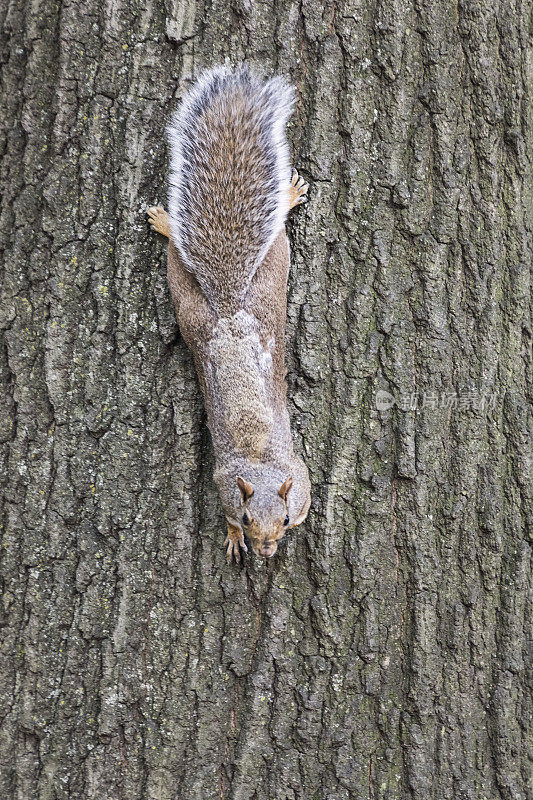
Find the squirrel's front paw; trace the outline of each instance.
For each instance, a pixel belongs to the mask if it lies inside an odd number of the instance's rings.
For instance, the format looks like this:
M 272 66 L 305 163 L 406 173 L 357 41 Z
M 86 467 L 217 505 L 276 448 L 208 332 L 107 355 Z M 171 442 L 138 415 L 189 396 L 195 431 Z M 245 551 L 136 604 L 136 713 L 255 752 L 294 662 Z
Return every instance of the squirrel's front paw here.
M 249 551 L 244 541 L 244 538 L 242 530 L 228 521 L 228 534 L 223 545 L 226 546 L 226 556 L 228 564 L 231 563 L 233 556 L 238 564 L 241 561 L 240 548 L 241 547 L 245 553 Z
M 293 168 L 289 194 L 289 210 L 300 204 L 306 202 L 306 196 L 309 186 L 302 177 L 300 177 L 296 170 Z
M 151 228 L 166 237 L 170 239 L 170 225 L 168 215 L 162 206 L 153 206 L 147 209 L 147 214 Z

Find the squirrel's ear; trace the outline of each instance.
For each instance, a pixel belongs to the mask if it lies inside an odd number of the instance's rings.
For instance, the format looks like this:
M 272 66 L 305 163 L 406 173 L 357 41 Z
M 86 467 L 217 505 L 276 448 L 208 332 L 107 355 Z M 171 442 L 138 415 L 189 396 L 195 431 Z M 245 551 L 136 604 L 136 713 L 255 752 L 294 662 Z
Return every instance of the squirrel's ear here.
M 237 483 L 240 490 L 243 502 L 247 500 L 254 494 L 254 490 L 250 483 L 244 480 L 242 477 L 238 476 L 237 479 Z
M 278 494 L 282 497 L 285 502 L 289 492 L 293 484 L 293 478 L 289 476 L 284 482 L 279 490 Z

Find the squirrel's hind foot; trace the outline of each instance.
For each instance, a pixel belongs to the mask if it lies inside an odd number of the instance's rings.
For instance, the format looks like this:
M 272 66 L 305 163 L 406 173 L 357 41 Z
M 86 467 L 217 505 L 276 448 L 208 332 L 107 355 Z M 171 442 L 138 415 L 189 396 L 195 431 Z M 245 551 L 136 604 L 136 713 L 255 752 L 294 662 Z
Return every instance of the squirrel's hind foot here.
M 244 552 L 248 552 L 248 549 L 244 541 L 244 538 L 242 530 L 228 521 L 228 534 L 223 545 L 226 546 L 226 558 L 229 565 L 232 561 L 233 556 L 237 564 L 241 561 L 240 546 Z
M 170 233 L 169 218 L 167 213 L 162 206 L 153 206 L 147 209 L 147 214 L 151 228 L 166 237 L 170 239 Z
M 307 201 L 306 195 L 310 186 L 305 181 L 298 173 L 295 169 L 293 169 L 289 191 L 289 209 L 291 209 L 298 205 Z

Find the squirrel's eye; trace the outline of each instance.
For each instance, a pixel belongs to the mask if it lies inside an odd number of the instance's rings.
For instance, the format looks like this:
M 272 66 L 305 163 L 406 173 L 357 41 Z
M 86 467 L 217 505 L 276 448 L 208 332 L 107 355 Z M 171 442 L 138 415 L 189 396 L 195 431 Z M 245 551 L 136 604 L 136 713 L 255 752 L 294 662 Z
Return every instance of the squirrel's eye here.
M 284 526 L 288 526 L 290 520 L 288 515 L 287 514 L 284 520 Z
M 247 526 L 250 524 L 250 520 L 248 516 L 245 511 L 242 517 L 242 521 L 243 525 Z

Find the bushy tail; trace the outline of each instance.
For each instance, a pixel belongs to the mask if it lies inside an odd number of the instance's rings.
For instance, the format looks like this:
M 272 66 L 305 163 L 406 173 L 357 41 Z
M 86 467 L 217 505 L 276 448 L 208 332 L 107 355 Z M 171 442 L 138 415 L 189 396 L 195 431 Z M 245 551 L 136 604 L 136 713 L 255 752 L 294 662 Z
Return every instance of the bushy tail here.
M 239 308 L 254 273 L 284 224 L 289 206 L 290 162 L 285 130 L 293 106 L 293 90 L 283 79 L 276 77 L 264 82 L 243 66 L 232 72 L 224 67 L 218 67 L 203 74 L 183 100 L 168 129 L 171 153 L 169 205 L 171 236 L 185 265 L 195 276 L 212 306 L 221 314 L 235 313 Z

